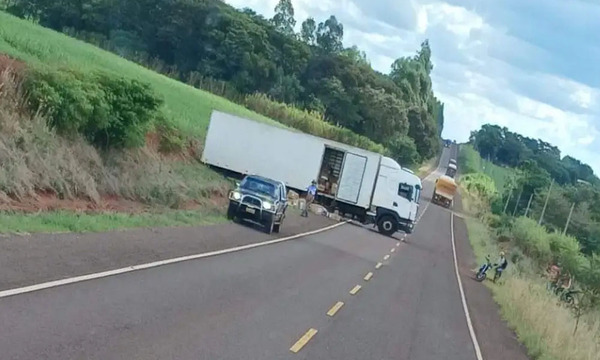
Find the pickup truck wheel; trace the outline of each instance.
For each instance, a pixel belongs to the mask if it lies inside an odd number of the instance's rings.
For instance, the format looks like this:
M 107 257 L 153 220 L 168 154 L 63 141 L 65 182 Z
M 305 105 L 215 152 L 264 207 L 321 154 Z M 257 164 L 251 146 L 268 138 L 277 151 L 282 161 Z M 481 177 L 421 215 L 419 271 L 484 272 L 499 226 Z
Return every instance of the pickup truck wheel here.
M 377 224 L 379 232 L 384 235 L 389 236 L 393 235 L 398 229 L 398 225 L 394 218 L 393 217 L 388 215 L 389 216 L 383 216 L 379 219 Z
M 236 209 L 235 205 L 230 204 L 227 211 L 227 219 L 232 220 L 234 220 L 236 216 L 237 209 Z
M 271 234 L 274 230 L 275 224 L 273 219 L 272 219 L 268 221 L 264 224 L 264 229 L 267 234 Z

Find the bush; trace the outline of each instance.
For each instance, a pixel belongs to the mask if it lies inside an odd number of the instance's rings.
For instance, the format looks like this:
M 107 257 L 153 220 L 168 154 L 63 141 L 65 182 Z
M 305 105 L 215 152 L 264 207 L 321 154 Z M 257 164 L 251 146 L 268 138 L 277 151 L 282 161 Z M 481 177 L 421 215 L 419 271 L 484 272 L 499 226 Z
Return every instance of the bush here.
M 527 255 L 533 258 L 537 262 L 542 265 L 549 263 L 552 259 L 553 254 L 550 246 L 549 235 L 544 227 L 538 224 L 533 220 L 523 217 L 521 217 L 516 219 L 512 228 L 512 232 L 516 243 L 523 251 Z
M 26 77 L 25 86 L 29 99 L 29 105 L 32 111 L 40 110 L 45 114 L 50 126 L 56 129 L 61 135 L 71 136 L 80 133 L 91 143 L 98 147 L 109 148 L 137 147 L 144 144 L 145 135 L 153 121 L 158 115 L 162 101 L 152 93 L 148 85 L 135 80 L 130 80 L 99 72 L 89 74 L 72 70 L 38 69 L 29 71 Z
M 374 142 L 366 137 L 355 133 L 348 129 L 333 125 L 325 121 L 320 113 L 304 111 L 288 105 L 271 100 L 265 94 L 253 94 L 246 97 L 245 104 L 248 108 L 273 119 L 283 124 L 299 130 L 306 133 L 336 141 L 346 144 L 386 155 L 390 155 L 389 151 L 382 145 Z
M 496 187 L 493 180 L 488 176 L 484 174 L 480 173 L 473 173 L 464 175 L 460 178 L 460 182 L 463 187 L 469 192 L 474 195 L 488 202 L 492 201 L 498 194 Z

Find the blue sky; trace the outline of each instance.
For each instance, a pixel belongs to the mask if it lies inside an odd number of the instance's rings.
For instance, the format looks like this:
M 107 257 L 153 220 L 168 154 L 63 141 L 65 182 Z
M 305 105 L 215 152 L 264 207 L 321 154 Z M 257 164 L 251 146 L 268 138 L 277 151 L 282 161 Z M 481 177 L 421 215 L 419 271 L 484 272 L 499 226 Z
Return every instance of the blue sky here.
M 387 73 L 394 58 L 413 54 L 424 39 L 429 39 L 433 52 L 434 70 L 432 75 L 436 94 L 446 105 L 444 136 L 461 141 L 467 140 L 470 133 L 485 123 L 497 124 L 530 137 L 541 138 L 558 146 L 563 152 L 587 163 L 600 173 L 600 94 L 600 0 L 449 0 L 441 1 L 419 0 L 293 0 L 298 25 L 309 15 L 321 22 L 333 13 L 345 26 L 344 42 L 347 46 L 356 45 L 366 52 L 373 68 Z M 270 18 L 278 0 L 225 0 L 235 7 L 249 7 Z

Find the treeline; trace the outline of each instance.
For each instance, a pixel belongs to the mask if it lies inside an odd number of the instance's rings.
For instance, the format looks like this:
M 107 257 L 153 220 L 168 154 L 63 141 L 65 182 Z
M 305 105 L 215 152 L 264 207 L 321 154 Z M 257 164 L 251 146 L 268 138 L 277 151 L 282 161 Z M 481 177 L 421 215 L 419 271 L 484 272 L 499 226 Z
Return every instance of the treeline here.
M 579 181 L 584 181 L 600 186 L 600 180 L 594 173 L 591 167 L 569 156 L 561 157 L 561 152 L 557 147 L 538 139 L 532 139 L 510 131 L 505 127 L 487 124 L 482 126 L 480 130 L 471 132 L 469 141 L 483 158 L 497 164 L 512 167 L 518 167 L 528 163 L 528 166 L 538 166 L 545 177 L 552 178 L 560 185 L 575 184 Z
M 581 246 L 581 250 L 586 254 L 600 253 L 600 181 L 589 165 L 583 163 L 569 156 L 562 157 L 558 148 L 544 141 L 528 138 L 495 125 L 484 125 L 480 130 L 472 132 L 470 142 L 483 158 L 499 165 L 516 169 L 515 174 L 510 180 L 507 186 L 492 205 L 493 211 L 498 214 L 525 215 L 541 221 L 550 231 L 564 232 L 576 238 Z
M 399 58 L 392 64 L 390 74 L 382 74 L 372 69 L 364 53 L 355 47 L 343 48 L 344 27 L 333 15 L 321 22 L 309 17 L 301 23 L 299 34 L 295 32 L 296 21 L 291 0 L 280 0 L 272 19 L 266 19 L 249 9 L 238 10 L 218 0 L 148 0 L 135 2 L 108 0 L 9 0 L 5 9 L 11 13 L 37 22 L 41 25 L 76 36 L 198 87 L 218 83 L 223 85 L 218 93 L 233 99 L 256 93 L 264 94 L 277 101 L 322 114 L 329 123 L 341 126 L 381 144 L 403 164 L 410 164 L 433 157 L 440 151 L 440 135 L 443 128 L 443 104 L 434 96 L 430 74 L 433 68 L 429 43 L 425 40 L 414 56 Z

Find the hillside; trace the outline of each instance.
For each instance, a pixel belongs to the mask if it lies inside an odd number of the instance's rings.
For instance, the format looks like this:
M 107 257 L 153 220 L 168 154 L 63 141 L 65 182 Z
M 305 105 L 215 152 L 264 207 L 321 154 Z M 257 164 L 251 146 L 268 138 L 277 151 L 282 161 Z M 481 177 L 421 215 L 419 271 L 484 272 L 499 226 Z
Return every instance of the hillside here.
M 157 73 L 120 57 L 79 40 L 74 39 L 65 35 L 36 25 L 30 22 L 19 19 L 0 11 L 0 52 L 24 61 L 29 65 L 38 66 L 45 66 L 68 67 L 83 71 L 89 71 L 100 70 L 146 82 L 150 84 L 155 92 L 165 99 L 164 108 L 170 119 L 184 132 L 200 138 L 204 136 L 208 125 L 210 114 L 213 109 L 224 111 L 256 120 L 277 124 L 276 122 L 225 99 L 195 88 Z

